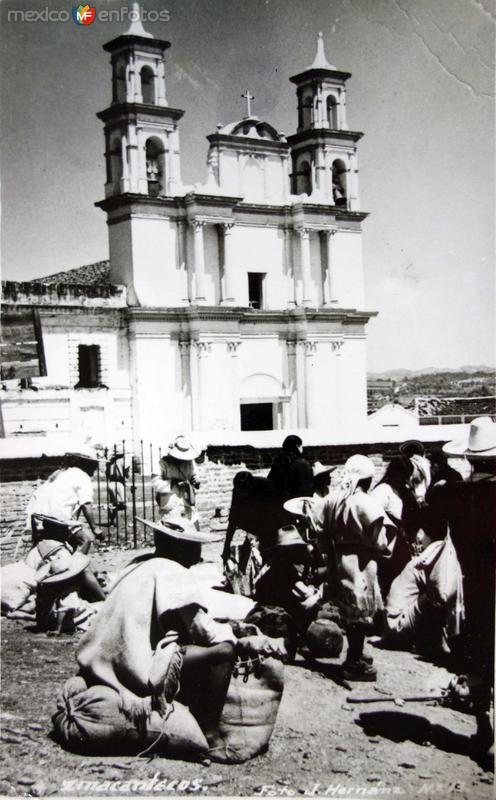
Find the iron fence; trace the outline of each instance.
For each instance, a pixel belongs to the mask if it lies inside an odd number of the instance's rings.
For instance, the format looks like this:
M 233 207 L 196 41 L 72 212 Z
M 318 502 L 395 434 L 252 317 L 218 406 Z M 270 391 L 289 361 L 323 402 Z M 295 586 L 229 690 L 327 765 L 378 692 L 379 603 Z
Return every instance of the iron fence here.
M 151 481 L 151 477 L 162 454 L 161 447 L 154 448 L 152 442 L 147 446 L 141 439 L 138 454 L 130 452 L 125 440 L 104 450 L 104 460 L 99 462 L 99 467 L 96 474 L 96 499 L 98 526 L 107 532 L 106 543 L 136 548 L 147 545 L 147 528 L 136 520 L 137 516 L 145 517 L 154 521 L 157 513 Z

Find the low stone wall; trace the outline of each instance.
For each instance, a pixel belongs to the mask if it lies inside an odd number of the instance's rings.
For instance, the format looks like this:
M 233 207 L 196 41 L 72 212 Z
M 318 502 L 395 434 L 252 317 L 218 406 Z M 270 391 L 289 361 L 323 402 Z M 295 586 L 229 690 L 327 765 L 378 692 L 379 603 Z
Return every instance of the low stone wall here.
M 208 448 L 198 470 L 201 486 L 197 496 L 198 509 L 204 529 L 224 530 L 231 501 L 233 476 L 240 470 L 247 469 L 258 475 L 266 475 L 275 456 L 280 450 L 276 448 L 256 448 L 248 446 L 212 447 Z M 0 551 L 3 564 L 14 560 L 17 546 L 25 528 L 25 512 L 30 497 L 38 485 L 61 464 L 60 457 L 35 459 L 11 459 L 0 462 L 2 485 L 0 492 Z M 332 475 L 332 486 L 338 481 L 342 466 L 350 455 L 359 452 L 372 458 L 376 468 L 376 480 L 380 479 L 390 458 L 398 452 L 397 445 L 380 443 L 359 446 L 351 445 L 309 447 L 304 450 L 308 460 L 338 467 Z M 148 478 L 145 482 L 145 505 L 142 500 L 143 481 L 138 477 L 136 481 L 136 502 L 137 514 L 151 518 L 151 494 Z M 118 538 L 114 527 L 111 531 L 111 540 L 124 546 L 126 540 L 122 511 Z M 131 494 L 128 490 L 128 520 L 127 543 L 132 545 L 131 524 Z M 106 519 L 104 482 L 100 493 L 102 502 L 101 517 Z M 427 446 L 429 451 L 443 442 L 433 442 Z M 97 490 L 95 481 L 94 498 L 97 503 Z M 143 533 L 140 525 L 139 536 L 140 542 Z

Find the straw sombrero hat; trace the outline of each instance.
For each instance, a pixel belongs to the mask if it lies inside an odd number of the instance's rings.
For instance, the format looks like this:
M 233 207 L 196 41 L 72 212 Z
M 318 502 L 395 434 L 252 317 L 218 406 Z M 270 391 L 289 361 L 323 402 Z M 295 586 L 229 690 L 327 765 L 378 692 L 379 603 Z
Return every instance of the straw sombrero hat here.
M 443 448 L 443 452 L 450 456 L 464 456 L 471 460 L 481 460 L 496 457 L 496 423 L 489 417 L 480 417 L 473 420 L 470 425 L 468 435 L 462 439 L 449 442 Z
M 313 477 L 316 478 L 321 475 L 330 473 L 337 468 L 333 466 L 324 466 L 321 462 L 317 461 L 313 464 L 312 469 L 313 473 Z
M 302 497 L 298 497 L 289 499 L 283 504 L 283 508 L 287 511 L 297 516 L 304 516 L 313 508 L 314 502 L 313 498 L 306 496 Z
M 167 455 L 171 456 L 176 459 L 189 461 L 195 459 L 200 455 L 201 451 L 194 447 L 188 439 L 183 435 L 178 435 L 168 447 Z
M 61 561 L 51 562 L 49 574 L 39 582 L 44 585 L 49 584 L 53 584 L 65 581 L 77 576 L 87 568 L 90 562 L 89 557 L 79 552 L 72 554 L 68 554 L 68 559 Z
M 296 548 L 301 548 L 305 550 L 308 548 L 306 543 L 295 526 L 290 524 L 283 526 L 278 529 L 275 542 L 270 548 L 267 548 L 267 552 L 271 552 L 277 549 Z
M 137 516 L 134 518 L 153 530 L 157 533 L 176 539 L 186 541 L 206 544 L 220 541 L 224 539 L 224 534 L 208 534 L 198 531 L 192 523 L 187 520 L 179 519 L 169 520 L 163 519 L 160 523 L 156 523 Z

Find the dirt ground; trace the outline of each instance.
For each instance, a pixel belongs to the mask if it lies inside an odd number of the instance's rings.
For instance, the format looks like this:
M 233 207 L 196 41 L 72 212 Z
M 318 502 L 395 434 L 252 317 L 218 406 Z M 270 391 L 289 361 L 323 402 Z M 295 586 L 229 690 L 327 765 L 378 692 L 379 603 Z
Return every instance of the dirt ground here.
M 470 738 L 475 730 L 475 719 L 456 711 L 426 703 L 411 703 L 401 707 L 388 702 L 354 706 L 345 702 L 349 695 L 407 695 L 434 691 L 448 683 L 450 673 L 411 653 L 372 648 L 379 676 L 376 684 L 353 684 L 352 693 L 333 680 L 340 659 L 308 663 L 301 658 L 286 668 L 285 688 L 277 722 L 268 752 L 245 764 L 232 766 L 151 758 L 86 757 L 64 752 L 49 734 L 58 689 L 75 671 L 74 655 L 79 637 L 66 635 L 56 638 L 30 632 L 28 623 L 2 619 L 2 746 L 0 758 L 0 794 L 38 797 L 48 795 L 81 796 L 182 795 L 187 794 L 282 797 L 319 796 L 352 798 L 398 796 L 405 798 L 484 800 L 493 796 L 493 775 L 484 771 L 471 756 Z M 125 564 L 134 553 L 110 550 L 93 555 L 95 569 L 116 570 Z M 203 553 L 213 568 L 219 564 L 218 545 Z M 132 788 L 127 781 L 143 781 Z

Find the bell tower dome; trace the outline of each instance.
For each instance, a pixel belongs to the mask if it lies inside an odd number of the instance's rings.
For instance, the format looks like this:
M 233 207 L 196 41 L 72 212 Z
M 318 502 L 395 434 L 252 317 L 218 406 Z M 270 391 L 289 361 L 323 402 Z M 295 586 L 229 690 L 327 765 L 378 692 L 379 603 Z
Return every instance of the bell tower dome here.
M 288 137 L 292 155 L 292 166 L 291 187 L 294 194 L 319 195 L 324 202 L 353 211 L 359 209 L 357 153 L 356 142 L 362 137 L 362 133 L 349 131 L 346 118 L 346 81 L 351 77 L 350 73 L 340 71 L 327 61 L 324 48 L 323 35 L 319 33 L 315 59 L 307 69 L 289 78 L 297 86 L 298 112 L 298 122 L 297 133 Z

